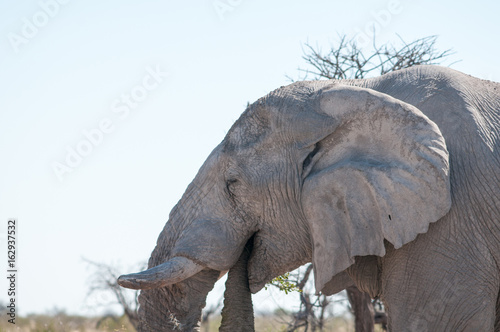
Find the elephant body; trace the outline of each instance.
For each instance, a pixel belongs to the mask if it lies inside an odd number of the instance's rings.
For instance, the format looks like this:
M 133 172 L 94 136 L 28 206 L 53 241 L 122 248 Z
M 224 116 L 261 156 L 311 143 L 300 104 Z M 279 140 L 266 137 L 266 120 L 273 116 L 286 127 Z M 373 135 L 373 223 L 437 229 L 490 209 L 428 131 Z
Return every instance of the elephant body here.
M 366 267 L 361 266 L 352 272 L 358 279 L 365 279 L 364 286 L 378 279 L 378 293 L 387 305 L 392 331 L 500 331 L 500 299 L 499 295 L 500 277 L 499 269 L 500 253 L 500 84 L 481 80 L 444 68 L 418 68 L 403 71 L 403 76 L 389 75 L 388 79 L 368 80 L 366 86 L 416 106 L 439 127 L 445 139 L 449 153 L 451 193 L 452 202 L 450 211 L 436 223 L 430 224 L 428 232 L 420 235 L 413 241 L 397 250 L 391 248 L 377 263 L 381 271 L 378 278 L 368 278 L 361 276 Z M 403 90 L 402 81 L 408 82 Z
M 419 66 L 364 80 L 298 82 L 276 90 L 252 104 L 235 123 L 221 144 L 213 151 L 171 214 L 149 261 L 149 270 L 120 277 L 119 282 L 125 287 L 145 289 L 140 294 L 140 313 L 144 331 L 170 331 L 177 327 L 187 331 L 196 329 L 206 296 L 221 273 L 235 265 L 249 239 L 253 242 L 247 270 L 250 290 L 255 293 L 274 277 L 312 260 L 314 267 L 316 289 L 328 295 L 354 285 L 374 298 L 379 296 L 387 307 L 390 331 L 500 331 L 500 89 L 500 84 L 475 78 L 447 68 L 432 66 Z

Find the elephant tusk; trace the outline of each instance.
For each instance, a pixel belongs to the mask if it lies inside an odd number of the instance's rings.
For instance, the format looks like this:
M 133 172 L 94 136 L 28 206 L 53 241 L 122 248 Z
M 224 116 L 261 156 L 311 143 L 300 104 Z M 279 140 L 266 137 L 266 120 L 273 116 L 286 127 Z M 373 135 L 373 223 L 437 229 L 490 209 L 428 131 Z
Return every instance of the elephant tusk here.
M 190 277 L 204 269 L 204 267 L 185 257 L 174 257 L 166 262 L 142 272 L 123 275 L 118 278 L 118 284 L 123 287 L 133 289 L 147 289 L 158 288 L 177 283 L 182 281 Z
M 217 280 L 221 279 L 229 270 L 223 270 L 225 271 L 221 271 Z

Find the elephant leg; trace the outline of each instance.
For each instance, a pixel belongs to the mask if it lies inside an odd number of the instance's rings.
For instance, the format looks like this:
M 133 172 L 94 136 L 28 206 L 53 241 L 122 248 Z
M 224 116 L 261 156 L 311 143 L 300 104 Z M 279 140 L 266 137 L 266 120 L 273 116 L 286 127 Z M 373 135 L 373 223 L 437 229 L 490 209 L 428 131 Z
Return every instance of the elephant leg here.
M 226 289 L 224 295 L 224 307 L 222 311 L 222 320 L 219 332 L 254 332 L 254 315 L 251 294 L 249 286 L 247 266 L 253 243 L 253 239 L 250 239 L 244 249 L 236 264 L 229 270 L 226 284 Z

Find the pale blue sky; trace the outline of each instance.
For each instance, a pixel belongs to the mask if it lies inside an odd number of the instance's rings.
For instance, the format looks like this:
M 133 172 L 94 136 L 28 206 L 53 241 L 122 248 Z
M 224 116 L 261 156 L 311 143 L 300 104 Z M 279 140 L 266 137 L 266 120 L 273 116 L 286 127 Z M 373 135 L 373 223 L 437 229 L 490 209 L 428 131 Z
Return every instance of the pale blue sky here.
M 56 0 L 16 1 L 0 0 L 0 191 L 1 249 L 5 251 L 6 220 L 12 216 L 19 219 L 19 306 L 21 314 L 46 311 L 56 306 L 72 312 L 89 313 L 83 306 L 87 285 L 88 271 L 81 258 L 127 266 L 148 258 L 171 209 L 209 153 L 220 141 L 247 104 L 276 88 L 289 83 L 285 75 L 298 77 L 297 66 L 304 66 L 301 46 L 307 41 L 327 49 L 338 33 L 357 34 L 378 21 L 377 40 L 381 43 L 398 40 L 397 33 L 407 41 L 435 34 L 439 35 L 437 46 L 441 49 L 453 48 L 457 53 L 450 60 L 463 60 L 451 67 L 484 79 L 500 80 L 498 2 L 418 1 L 284 1 L 243 0 L 143 1 L 68 1 L 55 7 Z M 101 121 L 112 128 L 71 173 L 63 173 L 61 182 L 52 168 L 55 162 L 65 164 L 69 149 L 85 148 L 83 132 L 98 128 Z M 132 108 L 121 101 L 125 94 L 135 94 L 140 101 Z M 220 17 L 213 4 L 235 4 Z M 169 72 L 166 76 L 151 77 L 150 71 Z M 0 294 L 5 294 L 6 282 L 0 278 Z M 38 32 L 28 29 L 33 22 L 39 25 Z M 6 270 L 4 257 L 0 262 L 1 270 Z

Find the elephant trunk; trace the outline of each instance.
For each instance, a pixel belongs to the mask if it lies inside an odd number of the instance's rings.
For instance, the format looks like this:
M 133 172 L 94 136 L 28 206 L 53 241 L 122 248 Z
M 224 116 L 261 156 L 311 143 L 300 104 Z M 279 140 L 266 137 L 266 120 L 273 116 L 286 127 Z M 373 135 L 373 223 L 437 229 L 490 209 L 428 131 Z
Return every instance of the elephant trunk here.
M 182 213 L 178 213 L 179 209 L 174 207 L 168 222 L 158 238 L 157 244 L 149 260 L 148 270 L 134 274 L 120 277 L 134 286 L 139 285 L 143 286 L 138 300 L 140 305 L 138 314 L 140 321 L 138 331 L 197 331 L 202 309 L 205 305 L 205 300 L 208 293 L 212 288 L 218 277 L 219 272 L 201 267 L 189 259 L 172 255 L 173 250 L 180 231 L 184 228 L 187 222 Z M 168 281 L 176 279 L 174 284 Z M 158 287 L 147 287 L 154 285 Z
M 138 329 L 140 331 L 163 331 L 167 332 L 174 331 L 200 331 L 198 326 L 201 316 L 201 311 L 205 305 L 208 292 L 212 289 L 219 276 L 219 271 L 211 270 L 204 270 L 196 275 L 179 283 L 156 289 L 142 290 L 139 297 L 139 315 L 140 323 Z
M 219 277 L 220 271 L 208 268 L 188 258 L 175 255 L 175 247 L 180 234 L 190 225 L 181 209 L 178 205 L 172 212 L 169 221 L 159 236 L 156 247 L 153 251 L 148 264 L 148 270 L 142 272 L 125 275 L 119 278 L 120 285 L 128 288 L 141 289 L 139 297 L 139 321 L 138 331 L 177 331 L 199 331 L 198 325 L 201 317 L 201 311 L 206 303 L 206 297 Z
M 253 237 L 248 242 L 236 264 L 228 271 L 228 278 L 226 282 L 226 289 L 224 295 L 224 307 L 222 311 L 222 321 L 218 332 L 254 332 L 254 316 L 251 292 L 249 286 L 248 271 L 247 267 L 249 258 L 253 247 Z

